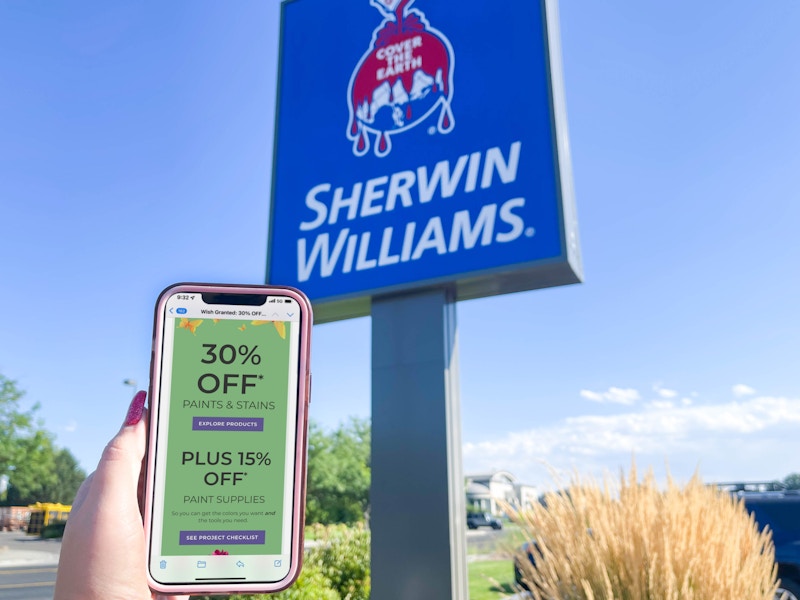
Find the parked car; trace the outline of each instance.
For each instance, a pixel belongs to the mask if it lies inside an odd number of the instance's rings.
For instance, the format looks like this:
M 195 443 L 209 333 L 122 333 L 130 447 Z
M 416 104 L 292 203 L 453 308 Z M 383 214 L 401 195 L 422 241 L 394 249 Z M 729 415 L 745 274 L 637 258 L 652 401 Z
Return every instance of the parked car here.
M 738 494 L 744 501 L 745 506 L 754 516 L 757 522 L 762 528 L 767 526 L 771 529 L 775 551 L 775 558 L 778 568 L 778 576 L 781 581 L 776 599 L 785 593 L 786 600 L 800 600 L 800 490 L 786 490 L 773 492 L 739 492 Z
M 490 527 L 496 530 L 502 529 L 502 522 L 498 519 L 494 517 L 489 513 L 469 513 L 467 516 L 467 527 L 470 529 L 476 529 L 483 526 Z
M 514 576 L 515 581 L 518 586 L 525 590 L 530 590 L 529 585 L 523 580 L 524 574 L 524 565 L 522 561 L 526 560 L 535 566 L 535 560 L 533 555 L 533 551 L 536 545 L 535 541 L 531 542 L 526 542 L 520 547 L 520 551 L 514 554 L 513 560 Z

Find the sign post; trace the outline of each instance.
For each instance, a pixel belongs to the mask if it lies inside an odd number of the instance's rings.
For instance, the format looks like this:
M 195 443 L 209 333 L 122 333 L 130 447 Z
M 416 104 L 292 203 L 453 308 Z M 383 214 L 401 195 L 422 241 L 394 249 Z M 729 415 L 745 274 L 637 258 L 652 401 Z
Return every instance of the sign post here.
M 435 0 L 283 0 L 281 12 L 281 43 L 267 271 L 267 282 L 298 286 L 313 300 L 316 323 L 372 314 L 372 595 L 379 600 L 466 598 L 465 521 L 458 394 L 455 301 L 580 282 L 582 273 L 566 124 L 556 0 L 454 1 Z
M 456 313 L 454 299 L 443 289 L 377 300 L 372 306 L 372 453 L 371 526 L 373 534 L 371 555 L 372 597 L 384 600 L 467 598 L 464 481 L 461 460 L 461 426 L 459 409 Z

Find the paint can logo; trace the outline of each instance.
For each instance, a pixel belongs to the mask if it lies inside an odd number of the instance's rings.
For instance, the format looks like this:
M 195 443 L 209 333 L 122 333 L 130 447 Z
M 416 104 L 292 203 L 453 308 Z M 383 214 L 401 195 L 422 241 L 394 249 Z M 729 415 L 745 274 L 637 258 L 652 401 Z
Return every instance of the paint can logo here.
M 384 20 L 373 33 L 371 45 L 353 71 L 348 88 L 349 119 L 347 136 L 353 143 L 353 154 L 363 156 L 373 147 L 375 156 L 383 157 L 389 154 L 392 146 L 391 137 L 436 117 L 435 131 L 443 134 L 451 131 L 455 124 L 451 108 L 453 86 L 454 54 L 449 40 L 439 31 L 431 27 L 422 11 L 408 8 L 415 0 L 370 0 L 370 4 L 378 8 L 384 16 Z

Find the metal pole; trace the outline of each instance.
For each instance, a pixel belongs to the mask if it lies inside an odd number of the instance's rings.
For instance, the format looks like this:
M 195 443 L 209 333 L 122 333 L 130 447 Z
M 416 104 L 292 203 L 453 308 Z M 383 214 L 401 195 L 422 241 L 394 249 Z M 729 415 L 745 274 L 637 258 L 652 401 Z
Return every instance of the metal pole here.
M 374 300 L 372 304 L 372 428 L 371 547 L 372 599 L 377 600 L 460 600 L 467 597 L 464 482 L 461 457 L 461 429 L 457 345 L 456 309 L 452 294 L 445 289 Z

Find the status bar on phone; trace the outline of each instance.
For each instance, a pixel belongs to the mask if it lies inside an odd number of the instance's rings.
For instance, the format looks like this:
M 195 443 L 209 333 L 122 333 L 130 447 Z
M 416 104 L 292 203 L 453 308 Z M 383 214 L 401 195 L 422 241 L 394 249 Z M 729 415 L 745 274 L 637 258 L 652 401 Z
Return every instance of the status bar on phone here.
M 187 305 L 177 302 L 166 307 L 166 316 L 172 318 L 207 319 L 222 319 L 300 322 L 300 313 L 297 307 L 284 306 L 266 307 L 250 307 L 214 305 L 210 306 L 206 305 L 200 306 Z
M 182 293 L 174 295 L 168 299 L 165 309 L 167 317 L 176 318 L 203 319 L 227 319 L 300 322 L 300 307 L 294 299 L 283 296 L 267 296 L 264 303 L 258 306 L 244 305 L 208 304 L 203 301 L 201 294 L 186 294 Z

